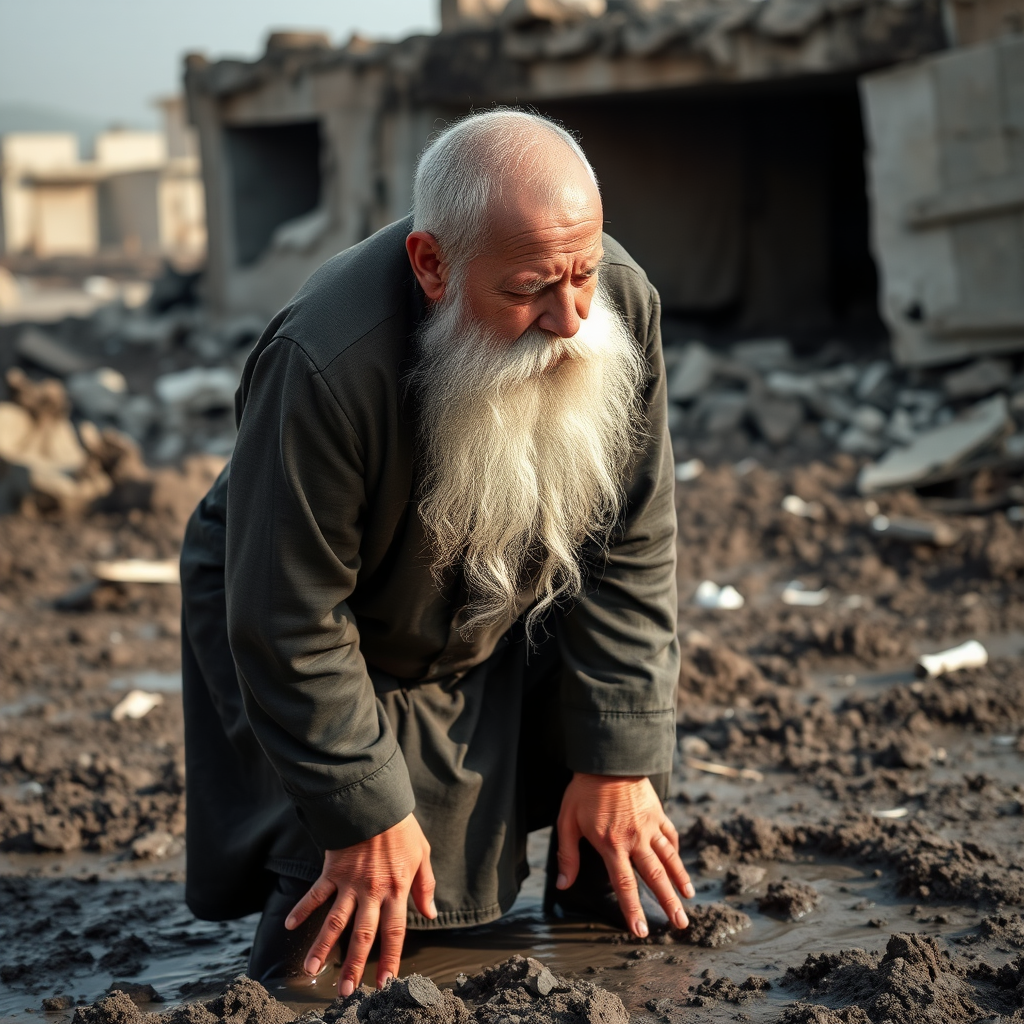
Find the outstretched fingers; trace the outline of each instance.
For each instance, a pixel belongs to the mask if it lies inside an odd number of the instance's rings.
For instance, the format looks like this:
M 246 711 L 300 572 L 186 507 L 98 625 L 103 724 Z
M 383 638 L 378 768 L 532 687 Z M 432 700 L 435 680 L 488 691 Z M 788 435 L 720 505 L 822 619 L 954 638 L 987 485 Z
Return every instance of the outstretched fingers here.
M 350 919 L 355 908 L 355 899 L 351 892 L 339 893 L 324 921 L 316 938 L 308 950 L 304 964 L 306 973 L 314 977 L 319 974 L 330 952 L 342 934 Z
M 559 873 L 556 880 L 556 889 L 565 890 L 574 884 L 578 874 L 580 861 L 579 844 L 582 834 L 574 817 L 562 814 L 556 824 L 558 838 L 557 859 Z
M 359 906 L 353 922 L 353 928 L 346 957 L 339 974 L 338 983 L 339 996 L 348 997 L 361 982 L 374 939 L 377 933 L 380 917 L 380 903 L 374 899 L 365 899 Z
M 673 881 L 662 860 L 662 851 L 655 852 L 652 845 L 644 850 L 636 851 L 633 859 L 640 876 L 656 898 L 675 928 L 682 930 L 688 926 L 689 921 L 674 887 Z M 659 846 L 671 848 L 671 844 L 662 835 Z
M 608 852 L 601 852 L 622 913 L 631 931 L 639 938 L 645 938 L 649 933 L 647 922 L 641 904 L 636 880 L 628 853 L 625 849 L 614 848 Z
M 675 835 L 675 843 L 663 833 L 653 836 L 651 844 L 652 850 L 656 853 L 668 874 L 674 887 L 687 899 L 692 899 L 695 895 L 695 889 L 678 853 L 678 834 Z
M 292 909 L 285 921 L 285 929 L 293 930 L 300 925 L 319 907 L 330 899 L 336 893 L 336 884 L 322 874 L 306 893 Z
M 379 926 L 380 938 L 380 946 L 376 982 L 378 988 L 383 986 L 390 977 L 398 977 L 406 929 L 407 899 L 393 898 L 385 902 L 381 909 Z

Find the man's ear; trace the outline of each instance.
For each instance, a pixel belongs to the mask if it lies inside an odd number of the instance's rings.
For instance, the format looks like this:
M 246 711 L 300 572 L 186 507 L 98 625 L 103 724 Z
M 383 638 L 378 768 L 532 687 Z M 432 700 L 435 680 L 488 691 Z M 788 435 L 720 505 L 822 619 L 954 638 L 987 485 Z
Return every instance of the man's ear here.
M 447 266 L 442 257 L 440 247 L 435 237 L 426 231 L 414 231 L 406 238 L 406 248 L 412 269 L 428 300 L 439 301 L 444 295 L 449 274 Z

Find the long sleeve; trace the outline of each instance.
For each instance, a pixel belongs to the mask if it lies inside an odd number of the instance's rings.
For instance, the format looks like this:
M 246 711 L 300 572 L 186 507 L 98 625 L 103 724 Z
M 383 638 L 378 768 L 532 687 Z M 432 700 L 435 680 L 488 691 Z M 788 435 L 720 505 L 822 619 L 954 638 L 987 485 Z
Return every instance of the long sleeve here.
M 665 374 L 660 335 L 660 302 L 649 284 L 646 309 L 626 313 L 649 360 L 650 376 L 643 396 L 645 440 L 626 483 L 627 504 L 620 528 L 612 538 L 606 562 L 598 566 L 585 595 L 559 622 L 558 635 L 564 670 L 561 689 L 567 767 L 575 771 L 609 775 L 650 775 L 670 771 L 675 739 L 675 698 L 679 668 L 677 625 L 675 480 L 671 443 L 668 430 Z
M 346 602 L 354 590 L 360 570 L 360 541 L 366 513 L 364 446 L 331 388 L 298 343 L 279 336 L 260 353 L 250 378 L 232 464 L 227 504 L 226 587 L 229 637 L 246 711 L 254 732 L 317 844 L 326 849 L 343 848 L 381 833 L 412 812 L 414 799 L 405 761 L 375 693 L 360 650 L 358 629 Z

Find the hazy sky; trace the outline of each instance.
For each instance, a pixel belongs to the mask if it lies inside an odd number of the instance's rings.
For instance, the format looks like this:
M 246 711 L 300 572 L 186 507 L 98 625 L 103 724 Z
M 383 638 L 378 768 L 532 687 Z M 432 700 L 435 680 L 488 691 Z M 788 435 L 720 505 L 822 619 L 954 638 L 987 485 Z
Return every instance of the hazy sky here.
M 262 50 L 268 31 L 274 28 L 326 29 L 334 42 L 344 42 L 354 30 L 371 37 L 396 39 L 418 31 L 436 31 L 439 21 L 437 0 L 178 0 L 0 0 L 0 105 L 25 104 L 55 108 L 107 122 L 154 125 L 156 118 L 149 101 L 180 89 L 181 56 L 188 51 L 205 51 L 209 57 L 230 56 L 256 57 Z

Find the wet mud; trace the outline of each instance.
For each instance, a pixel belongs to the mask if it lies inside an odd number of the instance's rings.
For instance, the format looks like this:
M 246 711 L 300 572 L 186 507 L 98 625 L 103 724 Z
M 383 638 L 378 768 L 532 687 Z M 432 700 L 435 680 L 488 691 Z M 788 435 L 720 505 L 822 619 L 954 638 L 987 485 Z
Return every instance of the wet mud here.
M 407 982 L 341 1007 L 333 998 L 331 976 L 266 992 L 233 979 L 243 971 L 255 919 L 221 925 L 193 920 L 183 905 L 184 792 L 178 647 L 180 596 L 174 586 L 93 583 L 88 566 L 99 559 L 173 557 L 186 514 L 205 487 L 204 469 L 169 470 L 162 501 L 128 511 L 101 511 L 71 522 L 41 512 L 0 520 L 0 1019 L 97 1022 L 211 1021 L 419 1020 L 556 1021 L 573 1017 L 535 1016 L 546 997 L 479 980 L 482 970 L 520 953 L 572 987 L 586 984 L 619 1000 L 632 1021 L 894 1022 L 1024 1020 L 1024 599 L 1023 527 L 1003 511 L 952 516 L 911 491 L 860 499 L 853 491 L 856 462 L 841 455 L 828 464 L 716 467 L 679 486 L 681 637 L 677 765 L 668 805 L 697 889 L 688 932 L 673 933 L 648 897 L 652 936 L 638 943 L 603 926 L 545 918 L 541 911 L 545 836 L 531 841 L 532 874 L 510 916 L 486 928 L 409 936 L 401 972 L 432 979 L 442 993 L 440 1007 L 407 1004 Z M 942 520 L 957 538 L 944 548 L 879 537 L 870 524 L 880 514 Z M 987 665 L 929 679 L 916 672 L 916 658 L 974 637 L 992 654 Z M 746 600 L 741 609 L 709 612 L 691 601 L 704 579 L 735 586 Z M 142 718 L 113 721 L 111 711 L 131 688 L 157 693 L 164 699 Z M 791 580 L 830 594 L 817 608 L 787 605 L 781 593 Z M 817 506 L 816 519 L 795 516 L 781 506 L 789 493 Z M 124 996 L 105 995 L 118 982 Z

